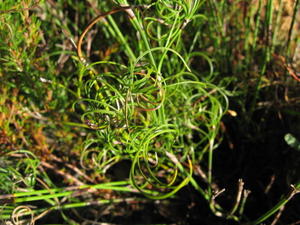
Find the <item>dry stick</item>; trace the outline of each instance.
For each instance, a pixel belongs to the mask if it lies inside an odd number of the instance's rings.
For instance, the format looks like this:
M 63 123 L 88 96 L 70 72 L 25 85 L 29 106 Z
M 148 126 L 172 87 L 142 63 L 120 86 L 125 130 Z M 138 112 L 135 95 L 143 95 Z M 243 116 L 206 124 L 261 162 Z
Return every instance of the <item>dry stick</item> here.
M 80 169 L 73 165 L 68 163 L 66 163 L 61 159 L 52 154 L 50 154 L 50 158 L 58 162 L 63 163 L 64 163 L 64 165 L 71 169 L 75 172 L 82 176 L 83 178 L 92 183 L 94 183 L 96 182 L 89 177 L 83 172 Z
M 84 185 L 85 185 L 85 184 L 73 176 L 68 173 L 64 172 L 63 170 L 59 170 L 52 165 L 46 162 L 42 161 L 41 164 L 43 166 L 52 170 L 58 174 L 72 181 L 77 185 L 79 186 Z
M 266 188 L 265 187 L 264 193 L 267 194 L 269 192 L 273 185 L 276 177 L 275 177 L 274 173 L 271 177 L 270 181 Z
M 204 182 L 208 184 L 209 183 L 208 180 L 207 176 L 200 166 L 201 165 L 195 165 L 194 168 L 194 172 L 200 176 L 203 180 Z M 227 190 L 224 188 L 220 190 L 220 189 L 216 183 L 212 182 L 211 185 L 211 187 L 214 193 L 213 194 L 212 198 L 213 200 L 221 194 Z
M 227 190 L 224 188 L 220 190 L 217 184 L 213 182 L 210 184 L 213 191 L 213 194 L 211 198 L 211 203 L 214 205 L 216 205 L 215 199 Z M 194 166 L 195 173 L 199 175 L 203 180 L 204 182 L 208 184 L 209 183 L 208 180 L 207 176 L 203 170 L 201 169 L 200 165 L 195 165 L 197 166 Z M 224 214 L 220 212 L 216 211 L 218 212 L 215 212 L 216 216 L 223 217 L 224 217 Z
M 220 195 L 227 190 L 224 188 L 220 190 L 217 190 L 213 193 L 212 200 L 214 200 Z
M 300 224 L 300 220 L 295 222 L 291 224 L 288 225 L 299 225 Z
M 270 225 L 275 225 L 279 220 L 281 216 L 283 211 L 284 211 L 285 207 L 285 204 L 278 212 L 273 221 Z
M 240 216 L 242 216 L 244 212 L 245 204 L 249 195 L 251 192 L 250 190 L 244 189 L 243 194 L 243 196 L 240 204 L 239 211 L 240 212 L 238 212 Z
M 207 179 L 207 175 L 205 173 L 201 168 L 200 165 L 196 165 L 195 167 L 194 165 L 194 168 L 197 174 L 207 183 L 208 183 Z
M 238 182 L 238 190 L 235 202 L 233 207 L 228 216 L 229 217 L 233 215 L 236 211 L 238 208 L 240 204 L 242 193 L 243 193 L 244 183 L 242 179 L 239 179 Z
M 297 76 L 297 73 L 293 68 L 292 66 L 288 65 L 286 58 L 280 55 L 273 54 L 273 56 L 275 60 L 279 60 L 282 64 L 285 69 L 287 70 L 288 74 L 292 76 L 293 78 L 294 79 L 299 82 L 300 82 L 300 78 L 298 74 Z

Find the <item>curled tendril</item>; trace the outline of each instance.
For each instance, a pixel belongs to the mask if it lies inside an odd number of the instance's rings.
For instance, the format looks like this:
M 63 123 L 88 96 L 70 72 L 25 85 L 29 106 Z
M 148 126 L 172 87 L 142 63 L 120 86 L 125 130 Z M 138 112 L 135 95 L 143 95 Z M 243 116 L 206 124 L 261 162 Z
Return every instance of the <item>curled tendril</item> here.
M 156 47 L 154 48 L 153 48 L 144 52 L 138 57 L 134 63 L 134 67 L 131 69 L 131 73 L 134 73 L 134 71 L 133 71 L 140 63 L 145 56 L 151 54 L 155 52 L 167 52 L 172 53 L 179 58 L 179 61 L 181 61 L 185 68 L 190 72 L 191 72 L 191 70 L 190 68 L 183 57 L 175 50 L 171 48 L 165 47 Z M 157 76 L 156 79 L 160 79 L 161 76 L 160 71 L 153 71 L 157 73 L 156 76 Z M 160 62 L 163 63 L 163 61 Z M 164 59 L 165 61 L 165 58 Z
M 24 224 L 24 220 L 22 220 L 22 217 L 30 215 L 30 219 L 26 219 L 26 224 L 33 225 L 35 224 L 34 217 L 34 213 L 30 207 L 22 205 L 15 208 L 12 213 L 11 219 L 14 225 L 19 225 Z
M 135 156 L 130 173 L 130 179 L 133 185 L 144 194 L 150 198 L 159 199 L 165 198 L 177 192 L 181 187 L 189 182 L 189 172 L 185 172 L 181 162 L 177 159 L 180 155 L 176 148 L 174 149 L 175 144 L 168 144 L 176 142 L 178 135 L 178 130 L 172 124 L 167 126 L 162 126 L 151 129 L 145 133 L 138 147 L 138 151 Z M 176 182 L 179 178 L 178 173 L 179 169 L 182 172 L 180 176 L 184 176 L 182 182 Z M 153 194 L 154 189 L 161 191 L 161 194 Z M 170 192 L 165 192 L 167 189 Z M 179 154 L 176 157 L 175 154 Z M 165 189 L 162 191 L 159 189 Z M 191 162 L 189 164 L 191 167 Z
M 202 52 L 194 52 L 189 55 L 189 60 L 195 60 L 196 57 L 199 57 L 208 63 L 209 69 L 210 70 L 209 74 L 205 77 L 206 81 L 211 81 L 211 80 L 213 77 L 214 69 L 213 71 L 214 66 L 213 68 L 213 63 L 212 61 L 207 54 L 206 54 Z M 198 62 L 200 61 L 198 60 L 197 60 Z
M 130 95 L 131 95 L 131 99 L 135 99 L 137 105 L 136 109 L 142 111 L 152 111 L 156 110 L 160 108 L 163 102 L 164 96 L 164 90 L 162 86 L 162 83 L 155 80 L 151 75 L 139 72 L 135 72 L 132 76 L 133 82 Z
M 175 20 L 173 19 L 179 15 L 177 14 L 181 14 L 180 17 L 181 19 L 185 18 L 186 12 L 186 3 L 185 5 L 184 1 L 178 0 L 179 1 L 169 0 L 161 0 L 156 2 L 156 10 L 159 17 L 159 18 L 163 18 L 167 23 L 172 24 L 172 22 Z
M 87 169 L 96 169 L 100 170 L 101 173 L 105 173 L 107 169 L 117 162 L 120 158 L 116 156 L 113 156 L 111 151 L 109 151 L 105 148 L 99 149 L 99 146 L 97 146 L 98 143 L 101 143 L 101 140 L 88 140 L 85 144 L 84 148 L 81 154 L 80 160 L 80 164 L 82 168 Z M 93 147 L 93 145 L 96 145 L 96 147 Z
M 146 30 L 147 34 L 152 40 L 159 41 L 167 39 L 170 32 L 171 32 L 170 27 L 171 27 L 169 23 L 168 25 L 164 20 L 155 18 L 148 17 L 150 18 L 145 18 L 145 22 L 148 22 L 146 26 Z M 160 26 L 162 25 L 166 27 L 166 32 L 162 34 L 160 33 L 155 35 L 155 33 L 157 29 L 155 26 L 156 23 L 159 27 Z
M 82 50 L 82 46 L 83 40 L 88 31 L 98 22 L 107 16 L 110 15 L 114 14 L 118 12 L 125 11 L 132 8 L 131 6 L 125 6 L 127 7 L 122 7 L 114 9 L 110 11 L 99 15 L 88 24 L 80 36 L 77 45 L 77 53 L 80 60 L 85 64 L 86 64 L 86 60 L 83 55 Z

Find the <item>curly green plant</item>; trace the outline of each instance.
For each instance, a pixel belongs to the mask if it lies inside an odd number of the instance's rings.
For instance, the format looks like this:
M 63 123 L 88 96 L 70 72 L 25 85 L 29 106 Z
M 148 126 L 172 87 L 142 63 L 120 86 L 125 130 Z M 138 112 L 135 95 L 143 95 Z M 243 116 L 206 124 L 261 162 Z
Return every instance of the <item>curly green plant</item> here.
M 208 170 L 208 183 L 212 183 L 212 161 L 213 151 L 218 141 L 217 136 L 221 118 L 227 108 L 227 100 L 224 90 L 210 82 L 213 78 L 213 63 L 205 53 L 196 51 L 191 48 L 186 52 L 187 47 L 184 42 L 185 28 L 191 21 L 205 18 L 196 12 L 201 5 L 201 1 L 158 1 L 146 8 L 139 4 L 131 6 L 124 2 L 118 2 L 122 6 L 106 13 L 102 13 L 89 23 L 80 36 L 77 46 L 77 50 L 79 61 L 79 73 L 77 89 L 78 100 L 73 105 L 74 109 L 82 111 L 81 120 L 89 127 L 96 130 L 96 137 L 87 141 L 83 149 L 81 161 L 83 166 L 90 168 L 95 167 L 104 174 L 114 163 L 126 159 L 131 161 L 131 169 L 129 177 L 133 186 L 150 198 L 160 199 L 172 196 L 192 179 L 193 171 L 193 165 L 203 161 Z M 111 61 L 98 61 L 91 63 L 84 57 L 83 46 L 85 36 L 96 23 L 109 17 L 110 32 L 124 47 L 125 57 L 115 56 L 110 56 Z M 129 40 L 124 43 L 124 35 L 112 16 L 116 13 L 127 13 L 131 24 L 139 36 L 130 37 L 137 42 L 137 47 L 132 51 Z M 209 72 L 200 73 L 192 68 L 190 61 L 196 57 L 203 58 L 209 65 Z M 205 198 L 210 199 L 211 190 Z M 199 187 L 201 193 L 205 195 L 203 190 Z M 204 160 L 207 154 L 208 160 Z

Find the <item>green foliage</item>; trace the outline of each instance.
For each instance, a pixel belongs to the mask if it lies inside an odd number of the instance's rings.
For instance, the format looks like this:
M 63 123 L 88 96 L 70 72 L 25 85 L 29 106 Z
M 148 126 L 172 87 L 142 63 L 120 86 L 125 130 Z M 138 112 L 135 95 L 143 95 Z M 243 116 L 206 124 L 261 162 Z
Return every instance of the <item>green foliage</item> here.
M 285 140 L 288 145 L 296 150 L 300 150 L 300 143 L 293 135 L 288 133 L 288 135 L 287 133 L 284 137 Z
M 102 163 L 93 166 L 98 167 L 99 171 L 105 172 L 109 166 L 124 158 L 132 160 L 130 178 L 133 185 L 149 197 L 158 198 L 169 197 L 189 182 L 191 168 L 184 168 L 183 164 L 191 160 L 192 164 L 201 162 L 204 154 L 208 153 L 211 160 L 220 121 L 227 108 L 227 99 L 222 86 L 217 86 L 209 81 L 214 79 L 213 64 L 210 58 L 204 52 L 194 51 L 191 47 L 188 52 L 183 39 L 185 27 L 195 18 L 201 21 L 201 14 L 196 15 L 200 2 L 196 1 L 192 4 L 184 1 L 170 2 L 161 1 L 156 3 L 143 12 L 137 8 L 129 8 L 130 22 L 141 38 L 141 42 L 133 51 L 129 47 L 124 49 L 128 58 L 121 59 L 117 56 L 110 56 L 110 61 L 100 61 L 87 65 L 79 64 L 79 83 L 77 92 L 80 99 L 75 103 L 82 112 L 81 120 L 97 130 L 97 138 L 86 142 L 83 155 L 87 156 L 89 151 L 98 152 L 97 160 L 90 159 L 90 162 L 97 161 Z M 188 65 L 194 57 L 204 58 L 210 65 L 209 71 L 197 71 L 192 65 Z M 110 15 L 110 22 L 116 33 L 116 41 L 125 39 L 117 26 L 123 21 L 117 21 Z M 151 196 L 152 188 L 159 188 L 163 195 Z M 165 175 L 163 183 L 157 176 L 166 170 L 170 171 L 170 175 Z M 165 8 L 169 4 L 178 4 L 176 9 Z M 81 56 L 81 42 L 79 41 L 78 52 Z M 133 40 L 137 38 L 136 34 L 132 37 L 128 35 L 127 38 Z M 85 30 L 80 38 L 81 41 L 88 30 Z M 170 191 L 169 195 L 163 192 L 164 188 Z M 145 179 L 138 185 L 136 180 Z M 197 132 L 197 140 L 192 136 Z M 169 27 L 166 33 L 160 33 Z M 84 157 L 83 161 L 87 161 L 89 157 Z M 158 22 L 161 18 L 164 22 Z M 212 165 L 208 164 L 209 170 Z M 123 4 L 127 2 L 118 2 Z
M 278 113 L 286 111 L 289 116 L 299 116 L 293 107 L 299 107 L 297 75 L 291 65 L 296 41 L 293 32 L 299 0 L 292 7 L 290 25 L 286 28 L 282 26 L 285 13 L 283 1 L 260 0 L 253 4 L 244 1 L 164 0 L 66 1 L 57 1 L 10 0 L 0 2 L 0 194 L 0 219 L 33 223 L 51 211 L 58 210 L 62 218 L 68 223 L 78 223 L 62 211 L 95 205 L 117 204 L 123 201 L 146 201 L 178 198 L 177 192 L 189 184 L 207 201 L 213 215 L 240 222 L 251 221 L 243 212 L 249 192 L 241 179 L 234 206 L 230 209 L 221 206 L 215 198 L 221 193 L 214 177 L 214 153 L 221 144 L 227 129 L 222 121 L 226 113 L 234 116 L 238 113 L 229 108 L 230 103 L 238 105 L 239 132 L 249 126 L 257 126 L 257 135 L 262 135 L 259 131 L 259 125 L 252 121 L 255 112 L 279 106 Z M 252 223 L 258 224 L 266 220 L 283 207 L 299 190 L 299 184 L 295 184 L 292 194 L 284 197 L 280 202 Z M 120 180 L 115 181 L 111 175 L 117 166 L 127 161 L 131 166 Z M 300 147 L 299 141 L 289 133 L 285 135 L 285 142 L 297 151 Z M 284 98 L 279 90 L 285 88 Z M 279 96 L 275 101 L 274 94 Z

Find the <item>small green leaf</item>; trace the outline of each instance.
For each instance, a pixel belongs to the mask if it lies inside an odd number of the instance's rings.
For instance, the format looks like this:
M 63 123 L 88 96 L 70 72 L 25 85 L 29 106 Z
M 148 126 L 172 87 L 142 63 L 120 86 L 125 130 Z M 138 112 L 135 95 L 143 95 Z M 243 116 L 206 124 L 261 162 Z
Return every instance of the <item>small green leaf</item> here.
M 291 147 L 295 149 L 300 151 L 300 142 L 291 134 L 289 133 L 285 135 L 284 138 L 287 144 Z

